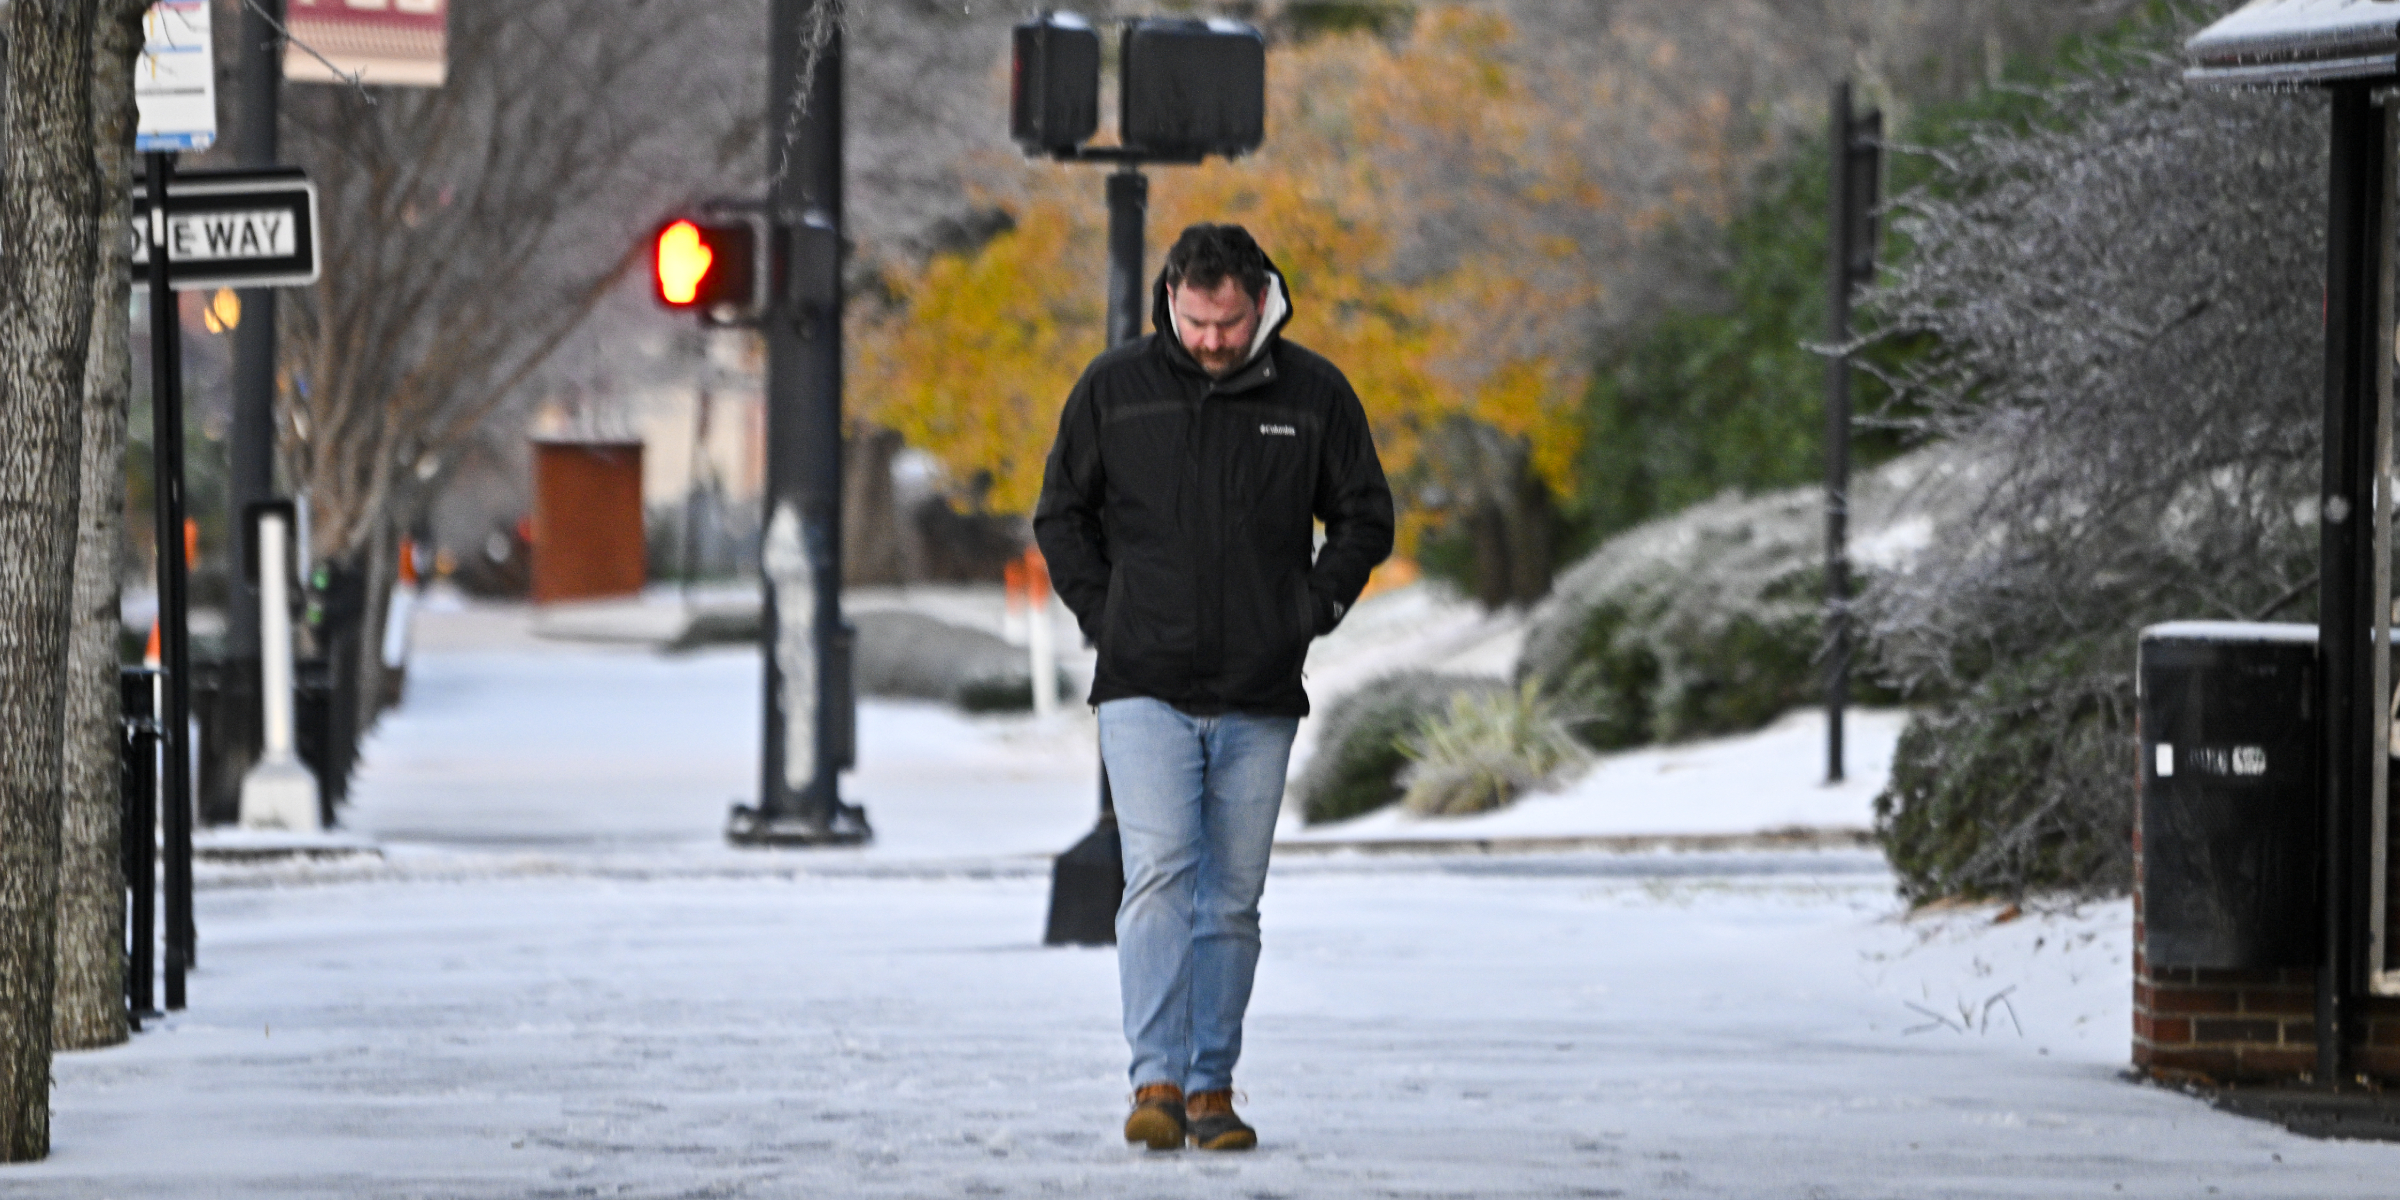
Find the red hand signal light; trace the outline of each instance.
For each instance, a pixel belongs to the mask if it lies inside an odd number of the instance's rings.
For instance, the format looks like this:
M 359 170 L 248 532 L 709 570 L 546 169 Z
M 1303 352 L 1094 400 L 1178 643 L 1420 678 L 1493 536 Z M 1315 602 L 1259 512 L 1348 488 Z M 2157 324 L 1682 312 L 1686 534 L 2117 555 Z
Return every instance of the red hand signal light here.
M 673 309 L 699 309 L 707 320 L 718 322 L 738 320 L 754 314 L 764 302 L 755 292 L 761 275 L 754 260 L 759 246 L 759 233 L 751 220 L 741 215 L 720 221 L 704 216 L 675 218 L 659 228 L 652 241 L 652 277 L 656 298 Z
M 715 259 L 715 253 L 703 239 L 698 226 L 688 220 L 677 220 L 661 231 L 656 240 L 656 275 L 660 296 L 667 304 L 681 306 L 694 304 L 698 298 L 700 287 Z

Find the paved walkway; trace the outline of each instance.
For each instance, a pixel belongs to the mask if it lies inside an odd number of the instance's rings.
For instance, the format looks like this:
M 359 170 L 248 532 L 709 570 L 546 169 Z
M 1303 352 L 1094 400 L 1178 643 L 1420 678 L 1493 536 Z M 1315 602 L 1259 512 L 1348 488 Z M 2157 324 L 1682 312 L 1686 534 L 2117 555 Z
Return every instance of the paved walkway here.
M 1042 736 L 911 706 L 866 706 L 860 787 L 888 836 L 866 853 L 734 853 L 715 841 L 725 802 L 742 791 L 750 762 L 728 722 L 756 680 L 738 659 L 481 651 L 428 658 L 407 712 L 374 745 L 357 812 L 391 853 L 374 869 L 220 870 L 200 899 L 201 957 L 190 1009 L 120 1049 L 60 1056 L 53 1159 L 0 1170 L 0 1197 L 1303 1197 L 2329 1197 L 2390 1195 L 2400 1147 L 2309 1141 L 2119 1077 L 2128 1026 L 2128 909 L 2113 903 L 1995 923 L 1989 909 L 1904 922 L 1874 854 L 1293 857 L 1279 863 L 1267 898 L 1266 949 L 1240 1083 L 1264 1143 L 1250 1156 L 1130 1152 L 1114 1134 L 1125 1092 L 1110 952 L 1039 948 L 1050 849 L 1089 821 L 1077 735 Z

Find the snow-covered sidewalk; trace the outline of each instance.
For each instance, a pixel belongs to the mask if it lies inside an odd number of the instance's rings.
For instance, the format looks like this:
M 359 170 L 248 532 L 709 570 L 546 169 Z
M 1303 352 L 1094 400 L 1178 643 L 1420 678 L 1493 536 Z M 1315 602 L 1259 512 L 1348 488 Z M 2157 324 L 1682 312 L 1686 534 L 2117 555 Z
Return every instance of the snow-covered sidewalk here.
M 2308 1141 L 2121 1078 L 2127 1023 L 2127 909 L 2120 903 L 1993 924 L 1989 910 L 1899 922 L 1879 863 L 1851 853 L 1750 858 L 1664 855 L 1304 860 L 1277 869 L 1241 1085 L 1264 1144 L 1249 1156 L 1130 1152 L 1116 1136 L 1124 1087 L 1111 953 L 1036 946 L 1047 888 L 1039 877 L 616 878 L 585 874 L 210 891 L 201 900 L 202 960 L 190 1010 L 117 1050 L 60 1056 L 53 1159 L 0 1172 L 0 1197 L 638 1196 L 1559 1197 L 2382 1196 L 2400 1149 Z
M 1095 804 L 1089 719 L 967 718 L 926 704 L 862 704 L 860 768 L 847 787 L 877 823 L 875 846 L 839 851 L 732 851 L 720 839 L 727 804 L 755 788 L 758 674 L 754 655 L 525 646 L 506 639 L 421 654 L 408 701 L 371 743 L 348 826 L 382 846 L 381 861 L 207 866 L 191 1007 L 117 1049 L 59 1056 L 53 1158 L 0 1171 L 0 1198 L 713 1196 L 1488 1197 L 2385 1196 L 2400 1147 L 2310 1141 L 2120 1077 L 2128 1052 L 2130 913 L 2122 902 L 1998 921 L 1990 908 L 1904 918 L 1875 852 L 1281 856 L 1266 900 L 1265 949 L 1240 1082 L 1263 1146 L 1238 1156 L 1130 1152 L 1115 1134 L 1126 1090 L 1111 952 L 1041 948 L 1050 855 L 1089 829 Z M 1480 821 L 1577 832 L 1832 821 L 1871 797 L 1880 714 L 1861 715 L 1851 794 L 1810 783 L 1807 717 L 1744 739 L 1618 756 L 1568 791 Z

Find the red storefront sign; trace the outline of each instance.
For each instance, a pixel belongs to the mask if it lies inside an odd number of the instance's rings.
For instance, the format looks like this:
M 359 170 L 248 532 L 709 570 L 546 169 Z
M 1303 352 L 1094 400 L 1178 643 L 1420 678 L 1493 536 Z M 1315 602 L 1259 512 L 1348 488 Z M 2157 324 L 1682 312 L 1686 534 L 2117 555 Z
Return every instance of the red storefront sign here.
M 362 83 L 366 85 L 440 87 L 446 75 L 446 0 L 287 0 L 286 15 L 290 36 L 284 60 L 285 78 L 297 82 Z

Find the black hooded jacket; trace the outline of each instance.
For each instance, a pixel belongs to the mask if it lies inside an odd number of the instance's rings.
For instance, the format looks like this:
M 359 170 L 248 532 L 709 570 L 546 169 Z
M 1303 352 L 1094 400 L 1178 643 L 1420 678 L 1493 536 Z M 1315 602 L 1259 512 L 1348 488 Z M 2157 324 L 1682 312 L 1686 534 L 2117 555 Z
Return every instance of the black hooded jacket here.
M 1231 711 L 1300 717 L 1309 710 L 1300 674 L 1310 640 L 1334 628 L 1394 543 L 1393 503 L 1360 402 L 1343 374 L 1326 359 L 1279 336 L 1291 310 L 1280 273 L 1271 271 L 1260 327 L 1247 362 L 1221 380 L 1211 379 L 1173 334 L 1164 278 L 1153 288 L 1157 332 L 1104 353 L 1090 364 L 1068 398 L 1047 467 L 1034 527 L 1056 589 L 1099 651 L 1091 704 L 1129 697 L 1152 697 L 1199 716 Z M 1324 522 L 1325 542 L 1315 547 L 1312 519 Z

